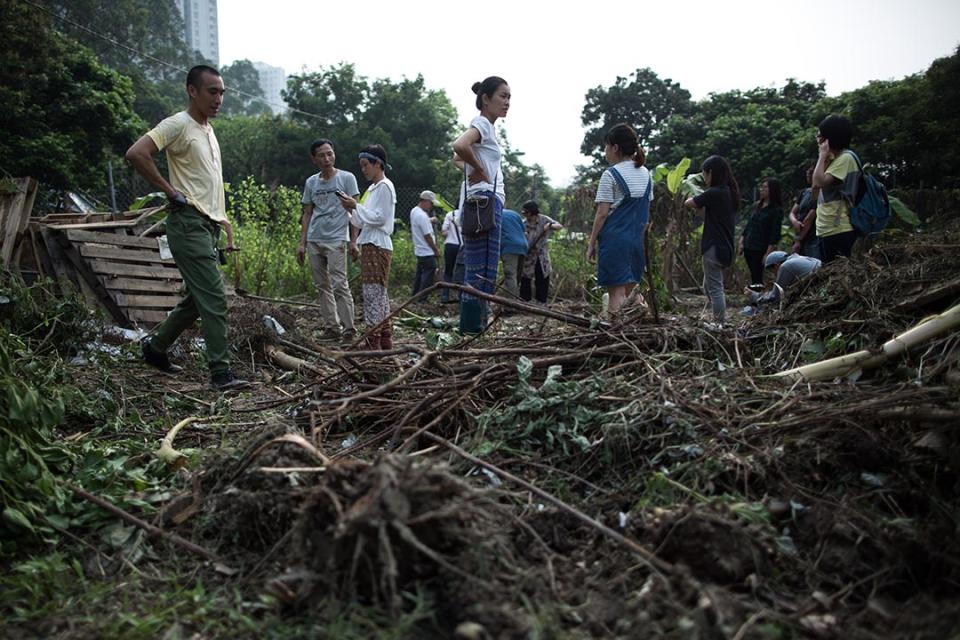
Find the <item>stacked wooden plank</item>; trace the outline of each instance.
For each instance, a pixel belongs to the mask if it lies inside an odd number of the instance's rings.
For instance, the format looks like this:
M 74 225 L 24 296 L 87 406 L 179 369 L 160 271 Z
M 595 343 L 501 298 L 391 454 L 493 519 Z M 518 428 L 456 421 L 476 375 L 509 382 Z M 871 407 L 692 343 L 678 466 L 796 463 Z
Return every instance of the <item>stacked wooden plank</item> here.
M 26 230 L 37 193 L 38 185 L 37 181 L 29 177 L 5 181 L 5 186 L 10 187 L 0 193 L 0 264 L 4 269 L 9 269 L 11 264 L 15 262 L 15 252 L 18 248 L 20 237 Z
M 85 276 L 85 280 L 94 280 L 102 286 L 102 292 L 93 285 L 99 299 L 106 295 L 109 300 L 100 300 L 117 321 L 127 320 L 138 324 L 153 325 L 163 320 L 167 313 L 181 300 L 182 278 L 172 258 L 165 259 L 161 255 L 158 238 L 106 231 L 71 228 L 60 231 L 67 240 L 65 252 L 75 251 L 81 260 L 71 260 L 77 272 L 86 271 L 94 277 Z
M 62 292 L 79 291 L 91 306 L 103 308 L 112 321 L 123 327 L 138 325 L 149 327 L 161 322 L 182 297 L 182 277 L 171 257 L 161 257 L 158 223 L 151 224 L 151 218 L 162 218 L 161 207 L 118 213 L 64 214 L 57 213 L 29 218 L 34 199 L 22 194 L 12 194 L 1 202 L 3 242 L 0 251 L 6 269 L 28 281 L 51 278 Z M 36 182 L 30 181 L 36 194 Z

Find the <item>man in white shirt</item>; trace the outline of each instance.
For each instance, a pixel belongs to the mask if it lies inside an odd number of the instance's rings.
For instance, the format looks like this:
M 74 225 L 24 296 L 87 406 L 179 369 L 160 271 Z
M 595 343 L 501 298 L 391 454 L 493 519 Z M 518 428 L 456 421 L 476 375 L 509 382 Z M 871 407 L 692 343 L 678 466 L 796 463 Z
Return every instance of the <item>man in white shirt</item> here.
M 462 242 L 459 217 L 459 209 L 448 212 L 440 230 L 445 239 L 444 252 L 444 264 L 443 281 L 448 282 L 460 282 L 456 278 L 456 272 L 458 261 L 458 256 Z M 454 299 L 450 301 L 450 289 L 443 289 L 441 293 L 441 302 L 459 302 L 459 294 L 454 294 Z M 463 262 L 459 262 L 462 271 Z
M 434 236 L 434 232 L 429 215 L 435 201 L 435 193 L 425 189 L 419 196 L 419 204 L 410 211 L 410 224 L 414 250 L 417 261 L 417 268 L 411 295 L 415 295 L 421 291 L 433 285 L 438 271 L 438 261 L 440 253 Z

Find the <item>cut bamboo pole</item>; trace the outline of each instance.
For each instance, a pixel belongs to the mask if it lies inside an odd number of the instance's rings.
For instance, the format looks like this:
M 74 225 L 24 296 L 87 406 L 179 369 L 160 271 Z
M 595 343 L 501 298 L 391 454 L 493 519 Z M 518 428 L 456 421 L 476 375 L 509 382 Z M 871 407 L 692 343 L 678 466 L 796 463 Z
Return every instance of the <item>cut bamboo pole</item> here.
M 878 351 L 865 350 L 792 369 L 775 374 L 774 377 L 783 378 L 788 382 L 805 381 L 809 382 L 829 380 L 848 375 L 857 370 L 866 370 L 880 366 L 889 360 L 903 355 L 924 343 L 960 327 L 960 305 L 956 305 L 941 314 L 927 318 L 914 327 L 884 343 Z

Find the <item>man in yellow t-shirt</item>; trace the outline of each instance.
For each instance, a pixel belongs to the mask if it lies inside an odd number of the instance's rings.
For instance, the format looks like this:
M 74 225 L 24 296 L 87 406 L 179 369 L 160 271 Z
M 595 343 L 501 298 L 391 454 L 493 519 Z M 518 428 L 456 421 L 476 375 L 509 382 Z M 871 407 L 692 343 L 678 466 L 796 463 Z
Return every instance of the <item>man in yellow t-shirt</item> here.
M 154 332 L 141 343 L 143 359 L 150 365 L 169 373 L 175 373 L 181 369 L 169 361 L 166 351 L 182 332 L 200 318 L 213 388 L 220 390 L 240 388 L 249 384 L 234 375 L 230 368 L 227 334 L 227 306 L 222 277 L 218 265 L 218 243 L 221 225 L 227 233 L 227 251 L 234 250 L 231 226 L 226 216 L 220 149 L 209 120 L 218 116 L 225 91 L 223 81 L 217 69 L 200 64 L 189 71 L 186 82 L 189 104 L 187 109 L 167 118 L 133 144 L 125 157 L 143 177 L 166 194 L 168 199 L 166 229 L 169 247 L 186 285 L 186 295 Z M 166 151 L 170 177 L 169 182 L 160 174 L 153 157 L 162 150 Z
M 849 257 L 857 235 L 849 220 L 850 203 L 855 200 L 860 171 L 851 153 L 846 152 L 852 137 L 852 123 L 842 116 L 830 115 L 820 123 L 816 137 L 819 149 L 819 156 L 812 178 L 812 184 L 820 190 L 815 222 L 817 235 L 820 239 L 821 257 L 824 264 L 841 255 Z

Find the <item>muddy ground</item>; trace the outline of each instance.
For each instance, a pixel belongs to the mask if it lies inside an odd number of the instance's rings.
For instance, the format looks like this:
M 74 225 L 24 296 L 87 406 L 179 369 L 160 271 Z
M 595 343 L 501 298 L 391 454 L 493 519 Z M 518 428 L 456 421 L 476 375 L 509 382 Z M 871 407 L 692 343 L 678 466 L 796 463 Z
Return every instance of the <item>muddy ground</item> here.
M 613 326 L 598 323 L 581 303 L 559 303 L 552 308 L 586 319 L 582 326 L 533 311 L 504 314 L 481 337 L 461 339 L 454 330 L 455 305 L 416 303 L 395 322 L 397 350 L 385 356 L 319 340 L 316 309 L 236 299 L 230 316 L 237 372 L 255 382 L 252 389 L 220 397 L 207 389 L 201 360 L 189 348 L 175 355 L 188 369 L 177 378 L 156 375 L 138 363 L 131 348 L 121 363 L 79 366 L 77 373 L 94 394 L 102 385 L 123 389 L 168 426 L 189 415 L 200 416 L 200 427 L 185 427 L 174 444 L 188 453 L 187 464 L 169 475 L 167 496 L 142 517 L 206 549 L 215 559 L 205 559 L 161 538 L 144 542 L 150 552 L 109 572 L 94 572 L 90 558 L 108 552 L 95 541 L 77 553 L 88 581 L 112 584 L 136 581 L 150 598 L 160 598 L 170 584 L 137 578 L 173 572 L 247 610 L 242 623 L 174 613 L 166 637 L 395 637 L 428 638 L 948 638 L 960 635 L 960 476 L 960 335 L 955 330 L 880 368 L 818 383 L 786 383 L 770 375 L 799 364 L 878 345 L 924 318 L 958 304 L 960 231 L 948 228 L 880 243 L 854 259 L 829 265 L 792 291 L 781 306 L 753 317 L 738 316 L 739 293 L 729 292 L 732 322 L 720 332 L 705 329 L 702 297 L 682 294 L 656 325 L 641 307 Z M 120 628 L 64 609 L 35 621 L 0 625 L 8 637 L 103 637 Z M 105 616 L 146 616 L 143 600 L 118 601 Z M 288 331 L 278 338 L 261 321 L 270 314 Z M 308 363 L 296 372 L 274 349 Z M 156 445 L 166 429 L 152 430 Z

